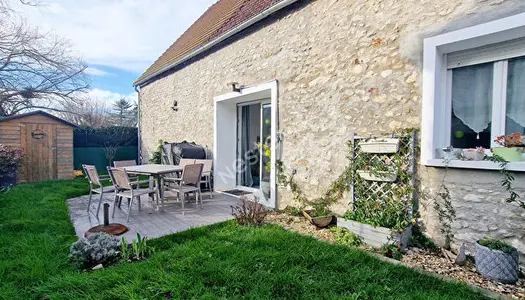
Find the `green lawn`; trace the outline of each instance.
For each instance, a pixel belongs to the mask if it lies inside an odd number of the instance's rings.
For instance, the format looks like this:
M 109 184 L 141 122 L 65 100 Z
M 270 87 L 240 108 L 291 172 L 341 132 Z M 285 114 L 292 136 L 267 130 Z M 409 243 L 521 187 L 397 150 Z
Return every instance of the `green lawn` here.
M 359 250 L 329 244 L 286 231 L 277 226 L 267 225 L 261 228 L 239 227 L 233 221 L 193 230 L 150 241 L 157 250 L 148 261 L 129 264 L 125 263 L 98 271 L 86 272 L 77 271 L 67 260 L 69 246 L 76 238 L 67 213 L 65 199 L 87 193 L 87 184 L 83 179 L 69 181 L 53 182 L 18 186 L 9 193 L 0 195 L 0 297 L 7 299 L 49 298 L 54 299 L 126 299 L 189 298 L 212 299 L 219 298 L 278 299 L 485 299 L 465 285 L 448 283 L 403 267 L 381 261 Z

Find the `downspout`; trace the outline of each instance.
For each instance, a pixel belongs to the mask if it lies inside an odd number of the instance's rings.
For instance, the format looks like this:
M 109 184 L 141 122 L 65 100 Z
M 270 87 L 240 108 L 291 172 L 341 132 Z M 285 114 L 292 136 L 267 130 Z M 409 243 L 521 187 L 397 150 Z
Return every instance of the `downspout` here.
M 138 85 L 133 87 L 137 93 L 137 136 L 138 140 L 137 151 L 138 151 L 137 156 L 138 160 L 138 164 L 142 164 L 141 151 L 141 142 L 142 144 L 141 137 L 141 107 L 140 90 L 138 89 Z

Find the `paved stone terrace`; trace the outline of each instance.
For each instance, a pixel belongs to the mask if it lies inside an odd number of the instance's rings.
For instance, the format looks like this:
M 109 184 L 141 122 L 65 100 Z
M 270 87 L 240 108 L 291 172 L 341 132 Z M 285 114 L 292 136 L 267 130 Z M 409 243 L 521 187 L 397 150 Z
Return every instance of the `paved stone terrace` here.
M 176 201 L 174 195 L 169 192 L 166 192 L 165 206 L 163 211 L 158 211 L 154 209 L 157 206 L 145 195 L 141 198 L 142 206 L 142 210 L 138 211 L 138 201 L 134 201 L 129 222 L 126 222 L 127 201 L 124 199 L 120 208 L 116 207 L 115 218 L 111 218 L 111 212 L 113 208 L 113 193 L 104 195 L 103 203 L 110 203 L 110 223 L 120 223 L 126 225 L 129 231 L 122 235 L 129 241 L 136 237 L 137 232 L 149 238 L 155 238 L 174 233 L 183 231 L 195 227 L 209 225 L 232 219 L 230 206 L 238 204 L 240 202 L 237 198 L 223 194 L 215 193 L 211 199 L 208 192 L 203 193 L 203 207 L 197 206 L 193 197 L 190 198 L 190 202 L 185 202 L 184 216 L 181 207 L 181 203 Z M 99 219 L 95 216 L 99 195 L 94 194 L 91 206 L 90 213 L 87 212 L 87 207 L 89 196 L 87 195 L 68 200 L 69 213 L 77 236 L 83 237 L 85 232 L 92 227 L 103 224 L 103 204 L 101 204 Z

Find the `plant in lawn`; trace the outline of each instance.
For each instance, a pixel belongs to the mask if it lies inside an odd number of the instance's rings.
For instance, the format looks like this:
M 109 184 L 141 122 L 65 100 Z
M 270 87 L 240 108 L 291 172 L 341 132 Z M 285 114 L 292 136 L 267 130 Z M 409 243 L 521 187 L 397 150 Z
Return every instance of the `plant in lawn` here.
M 83 171 L 81 170 L 74 170 L 73 172 L 73 176 L 76 177 L 83 177 L 85 176 Z
M 254 201 L 249 201 L 244 195 L 241 199 L 241 204 L 238 206 L 231 206 L 232 210 L 232 214 L 239 225 L 252 225 L 259 226 L 263 224 L 268 212 L 263 205 L 259 203 L 259 198 L 255 197 Z
M 399 246 L 400 245 L 390 244 L 386 244 L 381 248 L 381 252 L 384 256 L 395 259 L 396 260 L 401 260 L 403 254 Z
M 134 261 L 143 260 L 150 256 L 155 250 L 155 249 L 147 244 L 147 238 L 142 236 L 137 232 L 137 239 L 132 241 L 131 248 L 127 241 L 123 236 L 120 243 L 121 253 L 122 258 L 126 261 Z
M 71 261 L 78 263 L 80 268 L 89 268 L 101 264 L 106 266 L 116 261 L 120 255 L 120 249 L 119 242 L 117 238 L 104 233 L 94 233 L 86 237 L 80 239 L 71 245 L 69 257 Z
M 361 240 L 357 235 L 345 228 L 341 227 L 333 227 L 329 229 L 332 233 L 336 242 L 337 243 L 341 245 L 348 246 L 352 246 L 357 247 L 357 246 L 361 245 L 362 241 Z

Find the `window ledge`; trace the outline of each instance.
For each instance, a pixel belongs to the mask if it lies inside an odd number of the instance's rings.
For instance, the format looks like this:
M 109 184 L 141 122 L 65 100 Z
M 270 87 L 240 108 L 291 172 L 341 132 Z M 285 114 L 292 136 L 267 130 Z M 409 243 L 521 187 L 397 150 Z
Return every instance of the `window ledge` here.
M 441 159 L 430 159 L 423 165 L 434 167 L 444 167 L 464 169 L 470 169 L 493 170 L 500 170 L 499 163 L 488 161 L 475 161 L 453 160 L 449 160 L 448 165 Z M 507 167 L 508 170 L 513 171 L 519 171 L 525 172 L 525 161 L 520 162 L 510 162 Z

